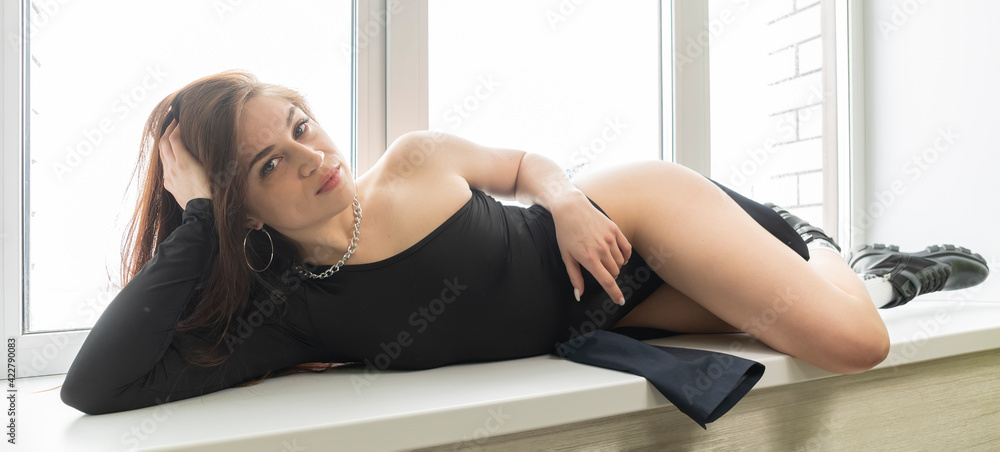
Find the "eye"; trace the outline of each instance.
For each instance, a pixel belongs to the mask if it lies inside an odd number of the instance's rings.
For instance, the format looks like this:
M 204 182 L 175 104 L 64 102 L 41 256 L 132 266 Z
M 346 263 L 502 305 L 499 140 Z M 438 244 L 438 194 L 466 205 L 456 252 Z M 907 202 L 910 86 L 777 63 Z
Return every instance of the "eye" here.
M 294 137 L 297 138 L 303 134 L 308 130 L 307 124 L 310 120 L 307 118 L 305 118 L 298 122 L 293 132 Z
M 261 178 L 265 177 L 271 172 L 275 169 L 277 160 L 281 157 L 275 157 L 265 162 L 261 169 L 260 174 Z
M 263 178 L 275 170 L 277 161 L 281 157 L 275 157 L 265 162 L 260 171 L 260 177 Z M 298 138 L 308 131 L 307 123 L 309 122 L 309 118 L 304 118 L 298 122 L 293 130 L 293 134 L 294 138 Z

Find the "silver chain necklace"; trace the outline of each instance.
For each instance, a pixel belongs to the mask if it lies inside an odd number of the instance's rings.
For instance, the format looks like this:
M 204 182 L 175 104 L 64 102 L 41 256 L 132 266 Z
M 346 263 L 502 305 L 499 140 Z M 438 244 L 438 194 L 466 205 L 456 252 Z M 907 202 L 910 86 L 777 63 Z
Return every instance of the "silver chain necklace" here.
M 325 279 L 338 271 L 351 256 L 355 251 L 359 240 L 360 228 L 360 224 L 362 217 L 362 210 L 356 194 L 352 205 L 355 218 L 354 230 L 352 238 L 347 251 L 343 257 L 334 266 L 319 274 L 315 274 L 304 268 L 298 264 L 293 265 L 295 269 L 300 275 L 314 279 Z

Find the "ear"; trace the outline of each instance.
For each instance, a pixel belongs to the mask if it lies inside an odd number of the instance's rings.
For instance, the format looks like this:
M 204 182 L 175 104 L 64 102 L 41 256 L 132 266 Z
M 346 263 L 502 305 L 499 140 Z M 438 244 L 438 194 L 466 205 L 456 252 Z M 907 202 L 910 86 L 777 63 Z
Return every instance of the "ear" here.
M 251 229 L 261 229 L 263 226 L 263 222 L 254 218 L 248 217 L 245 224 L 245 227 Z

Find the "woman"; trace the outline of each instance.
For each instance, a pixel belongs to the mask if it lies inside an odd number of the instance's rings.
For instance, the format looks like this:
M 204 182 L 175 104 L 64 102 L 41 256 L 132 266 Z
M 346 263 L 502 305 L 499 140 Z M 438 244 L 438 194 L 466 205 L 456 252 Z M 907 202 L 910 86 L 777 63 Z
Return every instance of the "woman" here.
M 853 271 L 823 232 L 780 210 L 754 203 L 678 165 L 658 161 L 629 165 L 572 183 L 552 161 L 534 154 L 482 146 L 448 135 L 414 131 L 397 139 L 373 168 L 355 179 L 346 161 L 296 92 L 259 82 L 247 73 L 227 72 L 197 80 L 160 102 L 146 123 L 141 164 L 149 158 L 144 183 L 125 249 L 124 288 L 97 322 L 68 373 L 61 395 L 66 403 L 90 414 L 119 411 L 195 396 L 315 363 L 362 362 L 381 368 L 421 369 L 454 363 L 518 358 L 552 352 L 553 347 L 590 330 L 633 326 L 689 333 L 746 331 L 773 348 L 835 373 L 859 373 L 883 361 L 889 349 L 888 335 L 866 286 L 855 270 L 882 277 L 867 280 L 888 293 L 878 306 L 904 303 L 919 293 L 970 286 L 985 278 L 987 270 L 980 256 L 955 247 L 910 254 L 873 246 L 854 256 Z M 533 207 L 502 206 L 484 193 L 514 198 Z M 761 313 L 780 313 L 762 323 Z

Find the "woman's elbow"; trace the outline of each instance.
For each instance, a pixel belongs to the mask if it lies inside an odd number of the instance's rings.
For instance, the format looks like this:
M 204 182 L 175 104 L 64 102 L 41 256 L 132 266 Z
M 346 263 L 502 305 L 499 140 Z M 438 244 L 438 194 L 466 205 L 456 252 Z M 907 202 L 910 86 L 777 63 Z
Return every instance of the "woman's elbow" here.
M 92 385 L 77 380 L 72 378 L 68 375 L 60 390 L 60 397 L 63 403 L 86 414 L 95 415 L 117 412 L 126 410 L 119 407 L 115 407 L 112 402 L 112 398 L 103 393 Z
M 66 383 L 61 386 L 60 393 L 60 397 L 63 403 L 69 406 L 87 414 L 96 414 L 92 408 L 92 403 L 88 399 L 85 392 L 74 389 Z
M 60 397 L 63 403 L 84 413 L 89 414 L 102 414 L 98 408 L 93 402 L 92 397 L 85 388 L 78 387 L 81 386 L 72 382 L 67 378 L 60 390 Z

